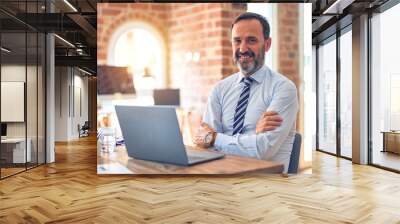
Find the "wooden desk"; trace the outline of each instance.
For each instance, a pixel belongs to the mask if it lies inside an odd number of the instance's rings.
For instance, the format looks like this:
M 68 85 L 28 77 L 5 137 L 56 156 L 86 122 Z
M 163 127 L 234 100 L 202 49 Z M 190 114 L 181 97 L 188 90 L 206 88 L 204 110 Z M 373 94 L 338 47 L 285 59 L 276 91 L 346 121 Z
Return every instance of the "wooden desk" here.
M 383 135 L 383 148 L 382 152 L 390 152 L 398 154 L 400 154 L 400 132 L 398 131 L 385 131 L 381 132 Z
M 129 157 L 124 146 L 117 147 L 115 152 L 109 153 L 105 153 L 98 150 L 97 173 L 100 174 L 232 174 L 255 173 L 260 173 L 273 174 L 282 173 L 284 168 L 283 164 L 269 161 L 266 161 L 243 157 L 228 155 L 221 159 L 211 161 L 191 166 L 180 166 L 134 159 Z
M 19 164 L 23 164 L 26 162 L 30 162 L 31 160 L 31 148 L 32 142 L 30 138 L 24 139 L 26 138 L 7 138 L 5 139 L 1 139 L 2 151 L 3 154 L 2 157 L 6 162 L 7 163 Z M 25 141 L 27 141 L 27 146 L 25 151 L 25 149 Z

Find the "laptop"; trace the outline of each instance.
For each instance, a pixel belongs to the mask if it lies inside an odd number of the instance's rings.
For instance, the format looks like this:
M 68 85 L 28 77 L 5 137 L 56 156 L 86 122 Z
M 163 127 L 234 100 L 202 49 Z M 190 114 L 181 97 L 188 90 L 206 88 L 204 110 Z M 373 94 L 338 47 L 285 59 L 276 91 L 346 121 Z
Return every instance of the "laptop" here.
M 196 164 L 213 160 L 223 158 L 224 154 L 208 151 L 185 149 L 180 130 L 175 108 L 170 106 L 115 106 L 118 119 L 127 150 L 129 156 L 138 159 L 185 166 Z

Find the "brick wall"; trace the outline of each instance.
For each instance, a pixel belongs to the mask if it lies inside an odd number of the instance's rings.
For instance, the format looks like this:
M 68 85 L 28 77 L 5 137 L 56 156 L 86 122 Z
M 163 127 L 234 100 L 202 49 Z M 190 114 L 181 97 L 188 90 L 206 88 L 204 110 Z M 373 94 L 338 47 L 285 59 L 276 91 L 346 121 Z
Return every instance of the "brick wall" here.
M 230 28 L 233 18 L 246 11 L 246 4 L 219 3 L 194 4 L 184 3 L 167 4 L 129 3 L 103 3 L 98 5 L 97 28 L 98 51 L 97 56 L 99 65 L 107 64 L 107 50 L 113 33 L 123 24 L 135 20 L 139 20 L 145 22 L 159 30 L 163 35 L 168 53 L 166 58 L 167 62 L 167 86 L 180 88 L 183 106 L 192 108 L 202 113 L 212 86 L 219 80 L 237 71 L 231 60 Z
M 303 133 L 303 128 L 304 126 L 302 117 L 304 116 L 303 113 L 304 109 L 301 94 L 301 84 L 299 54 L 299 9 L 298 4 L 291 4 L 288 3 L 284 4 L 278 4 L 278 34 L 279 38 L 278 43 L 278 71 L 283 74 L 294 82 L 297 87 L 298 91 L 299 101 L 299 112 L 297 118 L 297 123 L 296 127 L 298 132 Z
M 290 79 L 298 86 L 299 84 L 299 36 L 298 8 L 298 4 L 278 4 L 278 34 L 279 38 L 278 43 L 278 71 L 286 76 Z
M 298 30 L 300 26 L 299 21 L 299 9 L 298 4 L 279 4 L 278 9 L 278 34 L 279 38 L 278 45 L 278 71 L 285 75 L 295 83 L 298 90 L 299 106 L 299 110 L 296 123 L 297 132 L 301 133 L 304 137 L 304 100 L 302 92 L 302 79 L 300 76 L 300 54 L 299 33 L 302 33 Z M 311 164 L 304 162 L 304 144 L 302 144 L 299 167 L 309 167 Z
M 246 6 L 242 4 L 220 3 L 209 3 L 207 4 L 174 4 L 172 7 L 168 34 L 170 38 L 170 63 L 171 85 L 177 87 L 181 87 L 182 102 L 184 106 L 189 106 L 201 113 L 205 107 L 208 96 L 212 88 L 218 80 L 237 71 L 231 60 L 230 26 L 233 18 L 246 11 Z M 199 56 L 198 61 L 194 60 L 186 60 L 190 54 Z

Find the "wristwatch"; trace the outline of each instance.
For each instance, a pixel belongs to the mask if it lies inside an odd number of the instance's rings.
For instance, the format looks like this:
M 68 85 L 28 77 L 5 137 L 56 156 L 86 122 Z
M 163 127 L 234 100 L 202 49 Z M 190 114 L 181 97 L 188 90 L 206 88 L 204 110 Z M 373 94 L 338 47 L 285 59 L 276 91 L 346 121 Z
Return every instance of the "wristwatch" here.
M 209 146 L 213 146 L 213 145 L 215 141 L 216 135 L 218 133 L 214 132 L 209 132 L 204 138 L 204 144 Z

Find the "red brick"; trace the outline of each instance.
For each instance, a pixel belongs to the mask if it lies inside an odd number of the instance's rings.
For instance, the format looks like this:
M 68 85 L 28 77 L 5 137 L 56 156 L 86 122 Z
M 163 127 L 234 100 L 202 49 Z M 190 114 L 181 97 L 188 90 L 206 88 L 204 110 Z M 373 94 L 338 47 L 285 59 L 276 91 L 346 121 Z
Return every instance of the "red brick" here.
M 222 48 L 221 49 L 217 49 L 213 52 L 217 55 L 226 56 L 228 56 L 232 55 L 232 50 L 230 49 L 226 49 Z
M 231 21 L 229 20 L 230 21 L 224 20 L 218 20 L 214 22 L 215 26 L 218 27 L 230 27 L 231 25 Z
M 125 9 L 129 6 L 125 3 L 112 3 L 108 5 L 107 8 L 114 9 L 118 9 L 120 10 Z
M 213 19 L 220 19 L 221 17 L 221 11 L 217 10 L 219 11 L 212 11 L 208 12 L 208 18 Z
M 162 11 L 166 9 L 164 8 L 166 8 L 164 4 L 160 3 L 156 4 L 158 3 L 154 3 L 150 4 L 151 6 L 151 10 L 158 11 Z
M 207 8 L 208 10 L 213 9 L 217 9 L 221 8 L 222 4 L 221 6 L 221 3 L 209 3 L 207 6 Z
M 148 3 L 130 3 L 129 6 L 135 10 L 149 10 L 150 8 L 150 4 Z
M 281 60 L 280 63 L 281 66 L 284 67 L 289 67 L 289 68 L 294 66 L 295 65 L 293 60 Z
M 191 12 L 194 13 L 202 12 L 204 9 L 203 4 L 197 4 L 192 8 Z
M 101 13 L 103 14 L 112 15 L 110 16 L 115 16 L 119 14 L 120 12 L 121 14 L 121 10 L 115 9 L 106 8 L 102 10 Z

